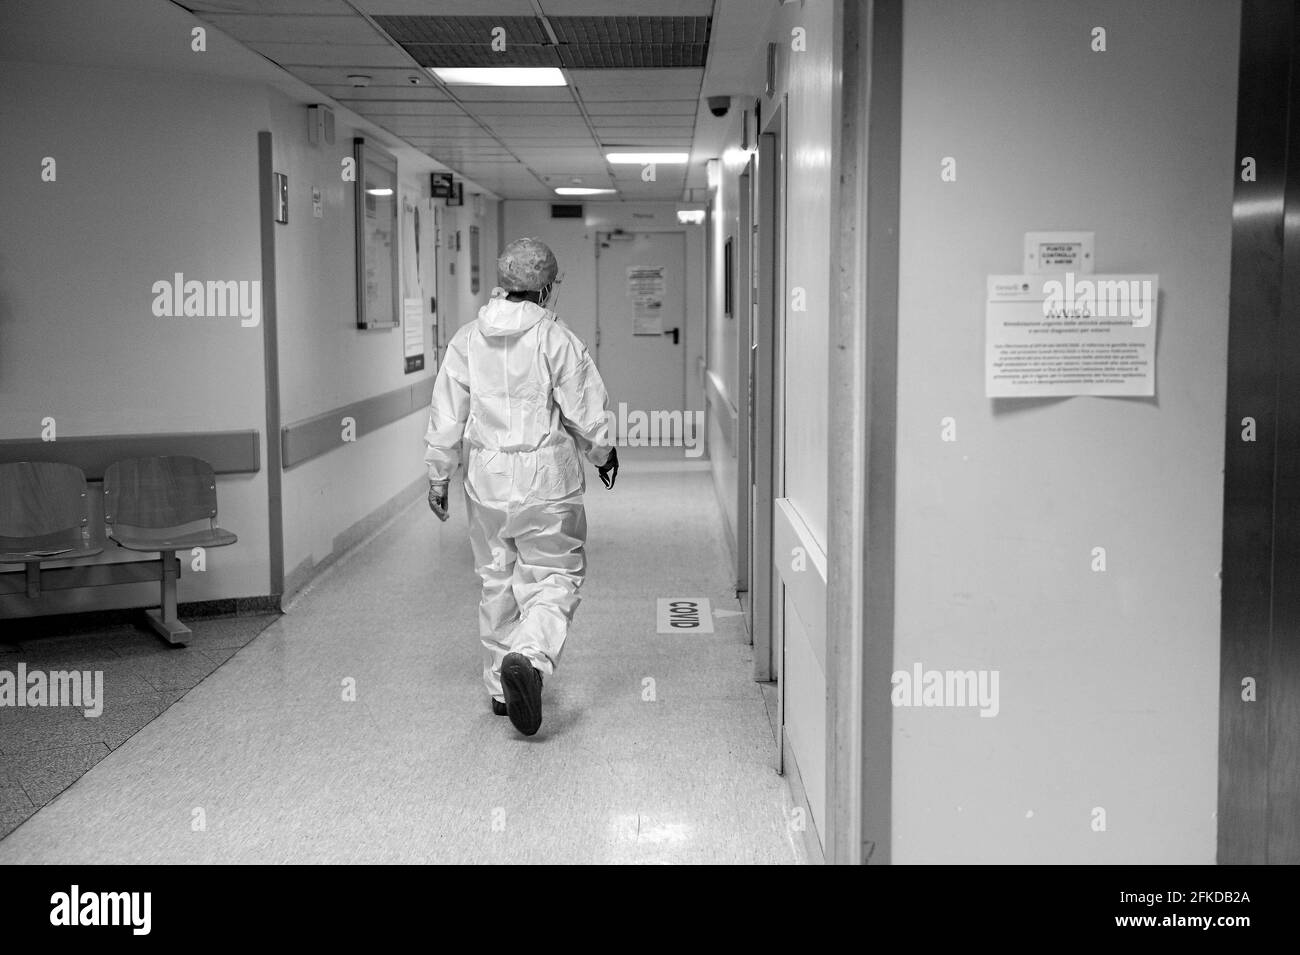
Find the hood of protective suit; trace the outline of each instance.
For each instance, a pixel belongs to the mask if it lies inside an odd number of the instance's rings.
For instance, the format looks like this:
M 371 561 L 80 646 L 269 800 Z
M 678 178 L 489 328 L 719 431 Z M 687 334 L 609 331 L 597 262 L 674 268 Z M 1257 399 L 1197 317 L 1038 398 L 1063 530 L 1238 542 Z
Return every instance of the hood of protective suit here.
M 532 302 L 526 301 L 513 302 L 501 296 L 491 300 L 478 311 L 479 328 L 486 337 L 510 337 L 520 335 L 548 316 L 549 311 Z

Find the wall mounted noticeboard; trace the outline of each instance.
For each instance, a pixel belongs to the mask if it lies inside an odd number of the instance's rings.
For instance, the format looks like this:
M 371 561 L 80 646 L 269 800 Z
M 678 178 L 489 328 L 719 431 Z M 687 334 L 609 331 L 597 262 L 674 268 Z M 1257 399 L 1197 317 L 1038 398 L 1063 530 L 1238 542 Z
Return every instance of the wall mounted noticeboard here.
M 398 188 L 397 164 L 394 157 L 365 143 L 363 138 L 354 138 L 354 156 L 356 160 L 355 203 L 356 280 L 357 284 L 357 326 L 362 329 L 395 328 L 401 324 L 401 297 L 399 291 Z

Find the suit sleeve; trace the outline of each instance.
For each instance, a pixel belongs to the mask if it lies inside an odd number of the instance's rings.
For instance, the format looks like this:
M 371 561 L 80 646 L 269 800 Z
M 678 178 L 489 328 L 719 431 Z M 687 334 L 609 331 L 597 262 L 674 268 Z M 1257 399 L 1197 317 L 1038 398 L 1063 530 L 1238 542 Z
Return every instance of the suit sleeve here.
M 601 467 L 606 463 L 613 445 L 609 427 L 609 397 L 601 376 L 583 343 L 559 322 L 551 338 L 550 361 L 553 375 L 555 400 L 562 414 L 564 427 L 574 438 L 580 450 L 594 466 Z
M 447 350 L 443 364 L 435 381 L 425 440 L 427 448 L 424 458 L 430 481 L 437 482 L 449 480 L 461 462 L 461 443 L 469 413 L 470 399 L 468 368 L 465 351 L 466 337 L 458 334 L 454 337 Z

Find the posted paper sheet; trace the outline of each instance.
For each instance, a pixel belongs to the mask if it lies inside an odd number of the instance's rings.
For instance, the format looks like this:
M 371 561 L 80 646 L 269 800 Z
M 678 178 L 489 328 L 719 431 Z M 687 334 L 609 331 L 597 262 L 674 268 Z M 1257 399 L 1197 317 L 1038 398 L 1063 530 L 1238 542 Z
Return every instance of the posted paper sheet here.
M 986 308 L 986 395 L 993 398 L 1071 396 L 1154 396 L 1158 287 L 1157 275 L 1098 275 L 1063 273 L 988 276 Z
M 662 314 L 665 292 L 665 266 L 632 266 L 627 269 L 628 294 L 633 306 L 633 335 L 662 335 Z

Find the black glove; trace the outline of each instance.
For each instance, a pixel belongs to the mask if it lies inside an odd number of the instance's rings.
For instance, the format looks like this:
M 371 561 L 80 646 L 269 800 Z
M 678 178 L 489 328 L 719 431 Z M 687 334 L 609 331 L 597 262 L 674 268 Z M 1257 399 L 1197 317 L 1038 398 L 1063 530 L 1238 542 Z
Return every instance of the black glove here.
M 446 522 L 449 515 L 448 492 L 449 481 L 431 482 L 428 494 L 428 501 L 431 509 L 440 521 Z
M 597 468 L 600 479 L 607 489 L 612 489 L 615 483 L 618 471 L 619 463 L 616 448 L 611 447 L 609 456 L 605 464 Z

